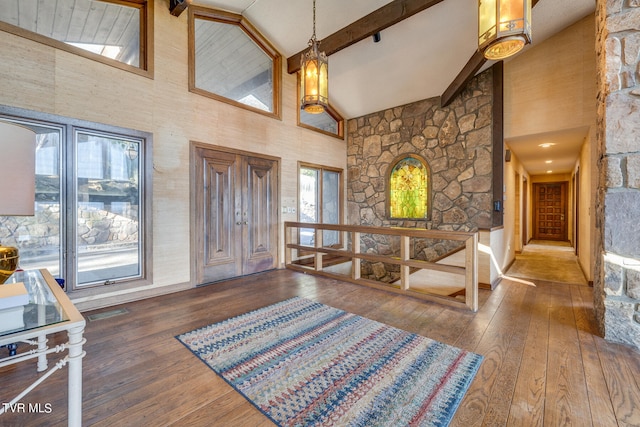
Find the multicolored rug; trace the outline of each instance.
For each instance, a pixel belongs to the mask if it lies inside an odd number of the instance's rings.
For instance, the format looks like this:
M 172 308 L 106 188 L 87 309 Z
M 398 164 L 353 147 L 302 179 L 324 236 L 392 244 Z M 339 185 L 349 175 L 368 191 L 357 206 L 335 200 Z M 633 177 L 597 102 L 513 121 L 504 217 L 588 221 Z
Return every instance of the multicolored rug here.
M 312 426 L 317 425 L 356 426 L 447 426 L 480 366 L 482 356 L 306 299 L 297 297 L 177 336 L 182 343 L 279 426 Z

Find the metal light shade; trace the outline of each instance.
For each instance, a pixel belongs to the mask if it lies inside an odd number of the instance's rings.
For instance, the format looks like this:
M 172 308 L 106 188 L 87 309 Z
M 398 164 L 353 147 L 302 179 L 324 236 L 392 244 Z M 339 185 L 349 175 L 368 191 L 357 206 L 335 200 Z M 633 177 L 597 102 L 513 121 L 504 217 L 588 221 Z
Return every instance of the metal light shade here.
M 36 145 L 35 132 L 25 127 L 0 120 L 0 216 L 34 216 L 35 190 L 35 151 Z M 0 246 L 0 284 L 4 283 L 9 276 L 15 271 L 18 265 L 18 248 Z
M 301 105 L 301 109 L 311 114 L 318 114 L 323 112 L 328 106 L 328 61 L 324 52 L 319 52 L 317 43 L 315 39 L 311 49 L 302 55 L 301 64 L 301 92 L 302 96 Z
M 488 60 L 500 60 L 508 57 L 520 51 L 527 43 L 531 43 L 531 0 L 479 0 L 479 33 L 478 46 Z

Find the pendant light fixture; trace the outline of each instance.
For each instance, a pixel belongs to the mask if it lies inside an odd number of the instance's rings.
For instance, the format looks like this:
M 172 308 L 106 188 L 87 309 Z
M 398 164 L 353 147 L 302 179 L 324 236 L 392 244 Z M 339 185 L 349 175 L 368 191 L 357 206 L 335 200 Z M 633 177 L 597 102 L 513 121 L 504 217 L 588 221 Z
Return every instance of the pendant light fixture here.
M 310 114 L 318 114 L 324 112 L 328 105 L 328 59 L 324 52 L 319 51 L 319 43 L 316 37 L 316 1 L 313 0 L 313 34 L 309 42 L 309 48 L 301 57 L 301 67 L 300 92 L 302 96 L 301 101 L 301 109 Z
M 479 49 L 488 60 L 500 60 L 508 57 L 520 51 L 527 43 L 531 43 L 531 0 L 479 0 L 479 36 L 478 43 Z

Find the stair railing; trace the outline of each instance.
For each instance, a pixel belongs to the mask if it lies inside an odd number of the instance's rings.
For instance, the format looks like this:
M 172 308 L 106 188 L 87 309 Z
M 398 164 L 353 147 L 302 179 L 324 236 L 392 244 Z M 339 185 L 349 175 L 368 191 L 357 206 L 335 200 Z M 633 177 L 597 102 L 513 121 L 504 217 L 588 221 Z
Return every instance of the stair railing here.
M 294 270 L 319 275 L 375 288 L 459 307 L 466 307 L 475 312 L 478 308 L 478 233 L 408 228 L 380 227 L 292 222 L 285 222 L 285 267 Z M 450 265 L 411 258 L 411 238 L 463 242 L 465 251 L 464 266 Z M 437 295 L 411 286 L 411 273 L 421 269 L 448 273 L 464 276 L 464 303 L 456 298 Z M 372 235 L 398 236 L 400 240 L 400 256 L 361 252 L 361 236 Z M 385 283 L 367 278 L 361 277 L 361 261 L 398 265 L 400 270 L 399 284 Z M 350 274 L 344 274 L 324 269 L 323 257 L 350 261 Z M 339 245 L 324 246 L 323 241 L 323 231 L 336 231 L 342 234 Z M 300 229 L 313 230 L 312 244 L 300 244 Z

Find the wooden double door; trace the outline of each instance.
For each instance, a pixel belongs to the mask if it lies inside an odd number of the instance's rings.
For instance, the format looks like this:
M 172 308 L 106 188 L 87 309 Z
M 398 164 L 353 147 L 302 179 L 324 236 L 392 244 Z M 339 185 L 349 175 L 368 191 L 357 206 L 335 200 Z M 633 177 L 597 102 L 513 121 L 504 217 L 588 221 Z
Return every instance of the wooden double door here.
M 195 277 L 197 285 L 269 270 L 277 267 L 278 253 L 278 188 L 279 160 L 275 158 L 193 143 L 192 148 L 192 180 L 194 215 L 191 220 L 194 225 Z
M 533 222 L 534 226 L 533 235 L 533 239 L 567 241 L 568 239 L 567 204 L 567 182 L 557 182 L 555 183 L 533 183 L 534 204 L 533 208 L 534 212 Z

